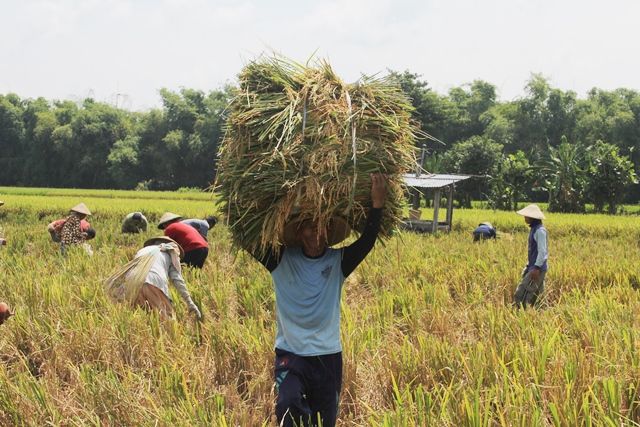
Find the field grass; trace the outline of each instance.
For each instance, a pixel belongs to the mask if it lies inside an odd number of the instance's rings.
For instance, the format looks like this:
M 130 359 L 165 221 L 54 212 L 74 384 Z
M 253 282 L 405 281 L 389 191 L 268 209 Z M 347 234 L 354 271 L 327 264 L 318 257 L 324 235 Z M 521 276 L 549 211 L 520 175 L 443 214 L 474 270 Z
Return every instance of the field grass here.
M 376 248 L 345 284 L 342 309 L 342 331 L 345 368 L 339 425 L 423 426 L 639 425 L 640 417 L 640 306 L 638 264 L 640 257 L 640 222 L 636 216 L 550 215 L 545 223 L 550 233 L 550 266 L 541 310 L 515 311 L 509 305 L 525 259 L 527 230 L 522 218 L 512 213 L 477 209 L 455 211 L 453 233 L 430 236 L 400 233 Z M 229 231 L 221 224 L 212 230 L 210 255 L 203 271 L 186 271 L 187 284 L 205 317 L 201 324 L 190 318 L 177 294 L 173 294 L 178 321 L 163 324 L 157 317 L 112 304 L 103 293 L 101 281 L 132 257 L 145 239 L 158 231 L 136 236 L 120 235 L 120 219 L 128 211 L 141 210 L 153 222 L 166 210 L 201 218 L 216 209 L 210 194 L 70 191 L 51 192 L 2 188 L 0 199 L 8 203 L 0 209 L 0 228 L 10 245 L 0 248 L 0 299 L 8 302 L 18 313 L 0 328 L 0 425 L 242 425 L 272 425 L 273 386 L 274 296 L 268 273 L 248 255 L 231 247 Z M 47 234 L 45 225 L 81 200 L 94 212 L 92 223 L 98 231 L 92 258 L 76 250 L 63 259 Z M 502 237 L 493 243 L 472 244 L 470 232 L 478 222 L 487 220 L 496 225 Z
M 191 189 L 187 189 L 183 191 L 170 192 L 166 191 L 138 191 L 116 190 L 92 189 L 47 188 L 27 187 L 4 187 L 0 186 L 0 195 L 46 196 L 59 198 L 68 197 L 79 197 L 117 199 L 144 199 L 167 200 L 191 200 L 210 201 L 214 198 L 210 191 L 198 191 Z

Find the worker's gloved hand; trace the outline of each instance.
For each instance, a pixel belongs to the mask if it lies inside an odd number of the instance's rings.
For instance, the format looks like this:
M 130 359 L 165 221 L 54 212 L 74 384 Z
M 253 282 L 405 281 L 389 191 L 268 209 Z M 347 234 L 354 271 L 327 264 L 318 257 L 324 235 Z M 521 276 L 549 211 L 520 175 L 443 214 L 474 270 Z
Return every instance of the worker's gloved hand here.
M 197 320 L 202 320 L 202 315 L 200 311 L 197 306 L 194 305 L 189 308 L 189 313 L 192 313 L 196 316 Z

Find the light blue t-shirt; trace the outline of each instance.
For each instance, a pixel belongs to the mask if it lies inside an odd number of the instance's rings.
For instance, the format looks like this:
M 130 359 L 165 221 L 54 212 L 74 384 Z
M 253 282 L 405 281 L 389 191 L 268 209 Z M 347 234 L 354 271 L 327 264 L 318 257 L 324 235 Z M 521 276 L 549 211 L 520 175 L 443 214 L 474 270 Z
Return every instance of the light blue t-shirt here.
M 198 231 L 200 235 L 206 239 L 208 234 L 209 229 L 209 225 L 207 221 L 199 219 L 187 219 L 180 221 L 194 228 Z
M 342 250 L 328 248 L 323 256 L 318 258 L 310 258 L 304 255 L 301 248 L 287 248 L 275 270 L 271 273 L 275 287 L 277 324 L 276 347 L 302 356 L 313 356 L 337 353 L 341 351 L 340 329 L 340 299 L 344 279 L 341 267 Z

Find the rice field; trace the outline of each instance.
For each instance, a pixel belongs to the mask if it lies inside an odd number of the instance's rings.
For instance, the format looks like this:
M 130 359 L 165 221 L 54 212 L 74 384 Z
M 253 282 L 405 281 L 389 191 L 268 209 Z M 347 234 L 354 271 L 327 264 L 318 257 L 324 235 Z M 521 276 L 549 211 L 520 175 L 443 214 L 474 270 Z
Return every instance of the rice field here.
M 550 214 L 545 222 L 550 236 L 550 268 L 540 310 L 514 311 L 509 304 L 526 257 L 527 228 L 521 217 L 512 213 L 476 209 L 454 211 L 454 232 L 432 236 L 399 232 L 374 251 L 346 282 L 342 308 L 344 374 L 339 426 L 616 426 L 640 424 L 640 276 L 640 223 L 637 216 L 573 215 Z M 121 235 L 119 222 L 126 213 L 139 209 L 153 222 L 167 209 L 191 218 L 214 213 L 217 206 L 209 193 L 157 193 L 0 188 L 0 232 L 10 243 L 0 249 L 0 299 L 8 302 L 18 313 L 0 328 L 0 425 L 250 426 L 273 425 L 272 410 L 274 396 L 272 370 L 275 327 L 274 296 L 268 272 L 248 255 L 232 247 L 230 231 L 220 223 L 210 234 L 210 255 L 203 271 L 184 270 L 189 289 L 204 315 L 203 323 L 194 322 L 175 293 L 177 321 L 161 323 L 157 316 L 115 305 L 106 298 L 100 282 L 133 256 L 144 240 L 158 232 L 153 228 L 144 235 Z M 92 258 L 77 250 L 64 259 L 50 239 L 45 226 L 82 200 L 94 213 L 90 220 L 97 231 Z M 479 221 L 491 221 L 502 235 L 496 242 L 473 244 L 470 233 Z

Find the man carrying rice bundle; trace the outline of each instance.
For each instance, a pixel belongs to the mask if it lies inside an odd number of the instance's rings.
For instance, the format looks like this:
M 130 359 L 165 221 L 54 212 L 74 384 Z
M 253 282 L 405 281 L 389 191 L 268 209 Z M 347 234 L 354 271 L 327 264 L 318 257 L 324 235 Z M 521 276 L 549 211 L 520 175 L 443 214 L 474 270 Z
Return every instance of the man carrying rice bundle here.
M 275 346 L 276 357 L 274 370 L 278 395 L 276 403 L 276 415 L 279 424 L 284 426 L 303 425 L 316 425 L 320 419 L 323 426 L 334 426 L 336 421 L 342 384 L 342 349 L 340 337 L 340 304 L 342 287 L 345 280 L 365 258 L 373 247 L 378 235 L 383 208 L 387 193 L 384 175 L 375 173 L 372 177 L 371 196 L 371 207 L 365 228 L 360 237 L 349 246 L 339 249 L 328 247 L 339 243 L 349 235 L 350 227 L 342 218 L 334 217 L 327 228 L 319 228 L 317 222 L 310 219 L 296 218 L 286 225 L 283 238 L 285 247 L 278 254 L 269 251 L 258 259 L 272 275 L 276 296 L 277 330 Z
M 277 58 L 252 62 L 239 74 L 240 87 L 228 110 L 227 132 L 221 145 L 217 179 L 220 195 L 235 243 L 245 249 L 264 265 L 271 274 L 275 290 L 277 332 L 275 342 L 276 418 L 281 426 L 335 426 L 342 383 L 342 344 L 340 338 L 340 302 L 343 283 L 373 248 L 376 239 L 390 237 L 402 213 L 403 198 L 402 175 L 414 166 L 413 149 L 417 130 L 411 122 L 411 104 L 395 82 L 365 78 L 353 85 L 343 84 L 325 61 L 313 68 Z M 346 238 L 353 229 L 361 236 L 349 246 L 339 249 L 330 248 Z
M 182 247 L 171 239 L 165 236 L 160 236 L 149 239 L 144 243 L 144 247 L 137 252 L 133 260 L 105 281 L 105 290 L 115 301 L 128 303 L 135 307 L 139 307 L 149 311 L 154 310 L 158 312 L 162 320 L 173 319 L 173 309 L 168 286 L 169 278 L 191 312 L 199 319 L 202 317 L 200 311 L 193 301 L 187 287 L 181 271 L 180 259 L 184 253 Z

